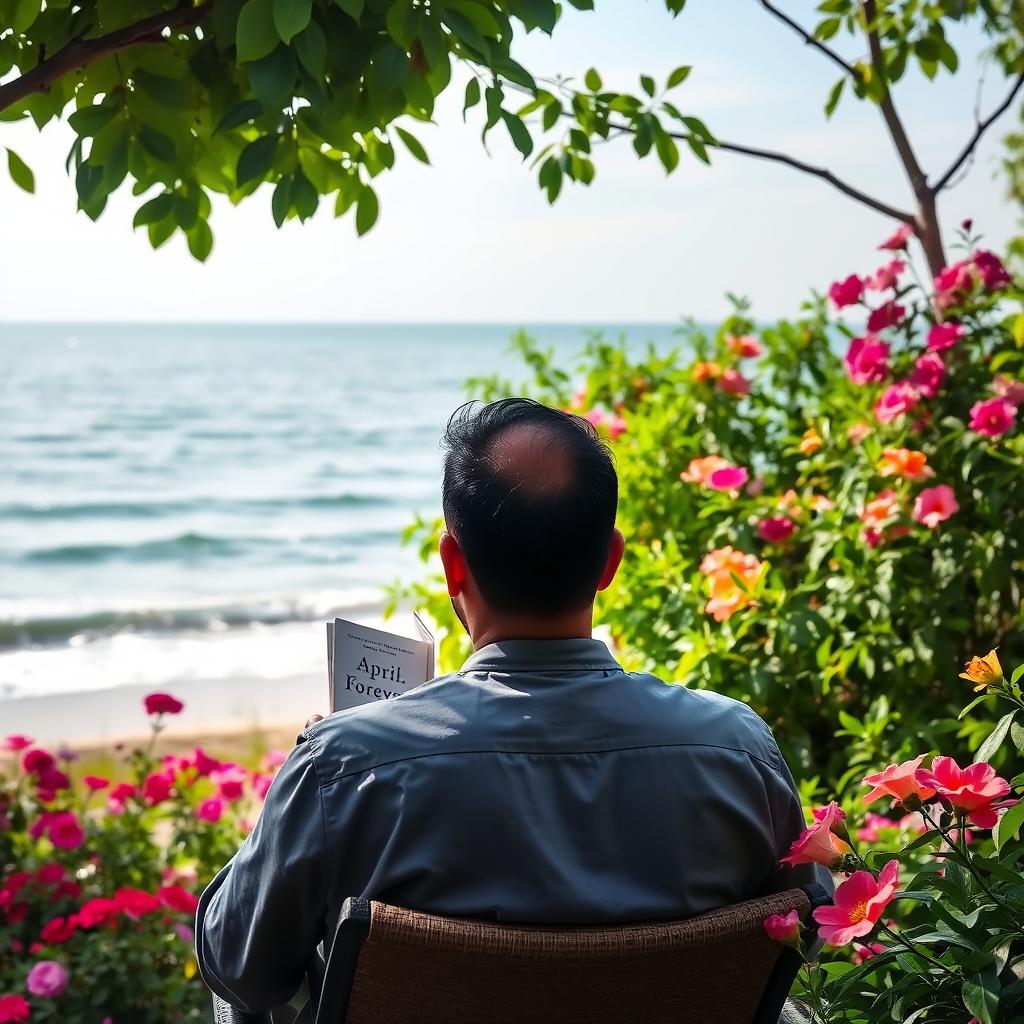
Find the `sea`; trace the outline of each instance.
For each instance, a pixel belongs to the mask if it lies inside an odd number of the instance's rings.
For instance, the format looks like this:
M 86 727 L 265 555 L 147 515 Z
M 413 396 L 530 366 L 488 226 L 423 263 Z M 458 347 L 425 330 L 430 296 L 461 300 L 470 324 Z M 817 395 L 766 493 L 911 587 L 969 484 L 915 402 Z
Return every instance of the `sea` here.
M 169 687 L 177 680 L 272 678 L 326 671 L 320 623 L 336 614 L 363 617 L 383 605 L 385 586 L 423 573 L 416 551 L 400 542 L 403 530 L 415 517 L 439 515 L 440 438 L 450 413 L 465 400 L 466 378 L 495 373 L 514 383 L 529 376 L 508 345 L 516 324 L 365 324 L 0 324 L 0 700 L 140 684 Z M 523 327 L 569 366 L 592 332 L 666 350 L 680 343 L 676 325 L 544 324 Z

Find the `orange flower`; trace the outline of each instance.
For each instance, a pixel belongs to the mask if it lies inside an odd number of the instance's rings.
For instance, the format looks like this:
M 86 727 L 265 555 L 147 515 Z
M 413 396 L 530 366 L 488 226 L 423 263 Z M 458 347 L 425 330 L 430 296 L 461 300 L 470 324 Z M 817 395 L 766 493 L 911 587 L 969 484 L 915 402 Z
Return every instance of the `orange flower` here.
M 691 460 L 687 469 L 680 474 L 681 480 L 688 483 L 706 484 L 708 479 L 715 471 L 729 466 L 729 461 L 719 455 L 710 455 Z
M 893 490 L 885 490 L 875 498 L 868 502 L 860 515 L 860 519 L 871 527 L 877 528 L 889 520 L 898 516 L 901 512 L 899 498 Z
M 959 677 L 975 683 L 974 691 L 980 691 L 998 682 L 1003 676 L 1003 671 L 995 649 L 983 657 L 974 656 L 965 666 L 965 670 Z
M 854 446 L 859 446 L 868 435 L 872 433 L 872 427 L 868 424 L 864 422 L 859 422 L 850 426 L 847 430 L 847 438 Z
M 692 367 L 693 381 L 700 383 L 712 379 L 716 379 L 720 377 L 722 373 L 721 367 L 715 362 L 698 362 Z
M 805 432 L 798 448 L 802 454 L 809 455 L 813 453 L 823 446 L 823 441 L 816 429 L 812 427 Z
M 789 489 L 778 499 L 777 506 L 780 510 L 785 511 L 798 508 L 800 501 L 799 496 L 795 490 Z
M 753 592 L 762 575 L 763 563 L 754 556 L 728 546 L 710 551 L 701 562 L 700 570 L 707 578 L 709 597 L 705 610 L 718 622 L 724 621 L 737 611 L 751 604 Z
M 918 481 L 934 475 L 934 471 L 927 464 L 927 457 L 925 453 L 905 448 L 885 448 L 879 464 L 879 471 L 881 476 L 898 476 L 907 480 Z

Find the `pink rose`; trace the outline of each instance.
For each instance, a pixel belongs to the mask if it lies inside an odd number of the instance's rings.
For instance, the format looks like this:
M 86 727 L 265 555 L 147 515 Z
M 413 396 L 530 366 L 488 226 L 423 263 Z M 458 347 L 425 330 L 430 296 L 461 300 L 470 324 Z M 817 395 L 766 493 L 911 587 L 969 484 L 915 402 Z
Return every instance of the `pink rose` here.
M 85 835 L 74 813 L 67 811 L 51 815 L 46 827 L 47 834 L 55 847 L 66 850 L 77 849 L 84 841 Z
M 919 400 L 919 392 L 907 381 L 899 381 L 886 389 L 875 404 L 874 413 L 879 423 L 889 423 L 899 418 L 914 409 Z
M 788 854 L 780 860 L 780 864 L 792 866 L 815 863 L 834 869 L 839 863 L 846 846 L 834 832 L 834 827 L 846 817 L 837 803 L 833 801 L 824 808 L 816 810 L 814 814 L 815 821 L 802 832 L 798 838 L 792 843 Z
M 55 961 L 39 961 L 33 966 L 26 979 L 26 986 L 30 994 L 43 998 L 57 999 L 65 990 L 68 983 L 68 972 L 61 964 Z
M 947 520 L 959 510 L 959 506 L 952 488 L 944 484 L 921 490 L 914 504 L 913 513 L 914 520 L 930 528 L 935 528 L 941 523 Z
M 962 769 L 951 757 L 937 756 L 933 759 L 930 769 L 918 769 L 916 774 L 921 784 L 933 787 L 937 796 L 944 800 L 979 828 L 992 828 L 998 819 L 996 801 L 1010 792 L 1009 782 L 997 775 L 991 765 L 986 762 L 979 762 Z
M 873 277 L 868 279 L 867 285 L 871 290 L 882 291 L 896 288 L 898 284 L 898 277 L 906 268 L 906 263 L 898 259 L 894 259 L 880 268 Z
M 997 397 L 976 403 L 971 407 L 969 427 L 977 433 L 990 437 L 1000 437 L 1014 427 L 1016 408 L 1007 398 Z
M 110 781 L 104 778 L 92 775 L 86 775 L 83 780 L 86 788 L 93 792 L 105 789 L 110 786 Z
M 871 312 L 867 321 L 867 330 L 871 333 L 893 326 L 901 322 L 905 314 L 905 307 L 899 305 L 893 301 L 889 301 Z
M 963 291 L 969 289 L 971 285 L 971 278 L 969 269 L 966 261 L 960 261 L 941 269 L 935 277 L 935 289 L 937 294 L 948 299 Z
M 616 414 L 610 418 L 607 425 L 608 433 L 613 440 L 618 438 L 622 434 L 626 432 L 628 428 L 627 421 L 620 415 Z
M 4 743 L 4 749 L 13 753 L 17 753 L 30 747 L 33 741 L 31 737 L 15 734 L 6 737 Z
M 879 773 L 866 776 L 863 781 L 864 785 L 871 786 L 872 790 L 861 799 L 867 805 L 884 796 L 892 797 L 896 803 L 903 803 L 912 798 L 925 802 L 934 796 L 934 788 L 923 786 L 917 776 L 924 754 L 911 760 L 898 764 L 892 764 Z
M 935 324 L 930 329 L 927 340 L 927 348 L 929 352 L 938 352 L 952 347 L 965 335 L 965 331 L 961 324 L 950 322 Z
M 784 915 L 780 914 L 771 915 L 763 921 L 764 930 L 773 941 L 798 948 L 800 940 L 800 920 L 798 911 L 794 910 Z
M 210 823 L 215 823 L 220 820 L 223 813 L 223 801 L 217 797 L 213 797 L 203 800 L 196 808 L 195 815 L 200 820 Z
M 726 343 L 731 352 L 741 358 L 756 358 L 763 354 L 763 348 L 758 339 L 748 335 L 742 336 L 732 336 L 726 339 Z
M 907 247 L 907 243 L 914 234 L 914 229 L 912 225 L 908 223 L 904 223 L 895 232 L 879 245 L 879 250 L 899 251 L 903 250 Z
M 844 360 L 844 364 L 849 378 L 856 384 L 860 385 L 885 380 L 889 372 L 888 360 L 890 352 L 890 345 L 874 336 L 853 338 Z
M 841 281 L 837 281 L 830 286 L 828 295 L 837 309 L 841 309 L 859 302 L 863 295 L 865 287 L 865 281 L 854 274 Z
M 725 491 L 732 491 L 741 489 L 746 483 L 748 479 L 748 470 L 743 467 L 725 466 L 710 473 L 705 482 L 707 486 L 714 490 Z
M 179 714 L 183 709 L 185 704 L 171 695 L 160 692 L 154 692 L 144 697 L 145 712 L 150 715 L 171 714 Z
M 142 793 L 147 803 L 154 806 L 164 802 L 170 797 L 174 782 L 174 776 L 169 772 L 154 772 L 147 776 L 142 785 Z
M 1024 404 L 1024 382 L 1013 379 L 1005 375 L 1000 374 L 994 379 L 993 387 L 997 396 L 1003 398 L 1015 407 Z
M 796 528 L 792 520 L 784 516 L 763 518 L 758 524 L 757 529 L 760 538 L 769 543 L 782 543 L 790 537 Z
M 942 357 L 935 352 L 930 352 L 921 356 L 916 360 L 915 367 L 909 379 L 909 383 L 924 397 L 929 398 L 935 397 L 945 380 L 946 370 Z
M 740 396 L 749 394 L 750 388 L 750 382 L 737 370 L 733 368 L 728 368 L 723 371 L 717 382 L 717 387 L 724 392 L 735 395 Z
M 882 943 L 875 942 L 868 944 L 861 944 L 856 946 L 853 957 L 854 963 L 859 966 L 872 957 L 881 953 L 885 952 L 886 948 Z
M 989 290 L 999 290 L 1008 286 L 1012 280 L 1004 265 L 994 253 L 986 250 L 979 250 L 974 253 L 972 263 L 984 287 Z
M 835 890 L 833 906 L 819 907 L 813 913 L 814 920 L 820 924 L 819 936 L 830 945 L 842 946 L 870 933 L 899 888 L 899 862 L 891 859 L 882 869 L 877 880 L 871 872 L 862 870 L 854 873 Z

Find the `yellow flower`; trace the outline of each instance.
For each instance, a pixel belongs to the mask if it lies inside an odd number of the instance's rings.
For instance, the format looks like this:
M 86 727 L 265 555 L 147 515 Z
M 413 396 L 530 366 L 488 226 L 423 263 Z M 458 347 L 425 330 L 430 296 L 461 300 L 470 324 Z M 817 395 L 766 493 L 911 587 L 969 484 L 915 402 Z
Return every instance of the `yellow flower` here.
M 975 686 L 975 691 L 980 691 L 998 682 L 1004 675 L 995 649 L 984 657 L 973 656 L 965 667 L 965 671 L 960 674 L 960 678 L 973 682 Z
M 800 452 L 806 455 L 812 454 L 820 448 L 823 443 L 822 439 L 816 429 L 812 427 L 805 432 L 799 446 Z

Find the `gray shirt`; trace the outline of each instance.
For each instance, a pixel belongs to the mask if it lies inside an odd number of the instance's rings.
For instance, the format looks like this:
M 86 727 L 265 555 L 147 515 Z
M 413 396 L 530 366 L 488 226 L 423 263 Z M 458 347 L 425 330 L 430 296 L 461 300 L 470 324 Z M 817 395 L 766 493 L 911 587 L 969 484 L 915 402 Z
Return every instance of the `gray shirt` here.
M 811 869 L 779 869 L 778 862 L 805 823 L 792 779 L 766 724 L 744 704 L 716 694 L 667 684 L 647 674 L 625 673 L 599 640 L 509 640 L 483 647 L 461 669 L 398 697 L 333 714 L 305 731 L 274 782 L 256 828 L 202 896 L 196 931 L 199 969 L 210 988 L 238 1007 L 252 1011 L 286 1002 L 297 989 L 317 944 L 330 935 L 345 897 L 359 896 L 441 914 L 535 923 L 591 923 L 674 918 L 698 913 L 776 889 L 819 881 Z

